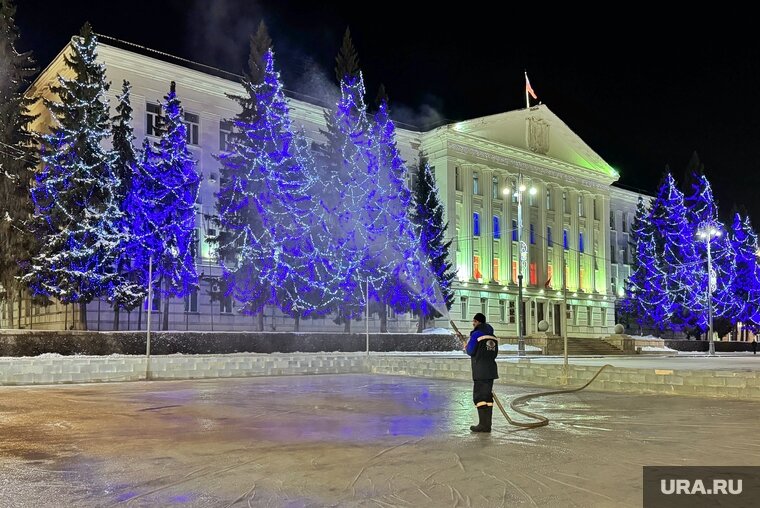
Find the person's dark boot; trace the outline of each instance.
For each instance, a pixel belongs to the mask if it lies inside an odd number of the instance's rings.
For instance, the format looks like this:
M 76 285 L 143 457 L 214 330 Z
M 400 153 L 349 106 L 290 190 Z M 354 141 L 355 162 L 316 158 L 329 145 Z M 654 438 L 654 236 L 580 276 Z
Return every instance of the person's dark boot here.
M 478 425 L 469 427 L 472 432 L 491 432 L 492 414 L 492 406 L 478 406 L 477 408 L 479 419 Z

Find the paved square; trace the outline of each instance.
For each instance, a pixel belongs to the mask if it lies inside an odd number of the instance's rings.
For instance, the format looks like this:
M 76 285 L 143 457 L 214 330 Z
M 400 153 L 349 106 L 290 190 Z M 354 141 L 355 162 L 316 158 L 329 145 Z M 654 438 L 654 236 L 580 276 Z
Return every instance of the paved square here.
M 469 383 L 389 376 L 331 375 L 114 384 L 0 388 L 0 506 L 241 506 L 641 506 L 642 465 L 760 465 L 760 441 L 756 436 L 760 403 L 725 400 L 583 392 L 539 399 L 528 407 L 552 419 L 549 427 L 528 431 L 509 426 L 500 414 L 494 413 L 495 430 L 491 435 L 471 434 L 468 426 L 475 422 Z M 496 385 L 502 400 L 541 389 Z

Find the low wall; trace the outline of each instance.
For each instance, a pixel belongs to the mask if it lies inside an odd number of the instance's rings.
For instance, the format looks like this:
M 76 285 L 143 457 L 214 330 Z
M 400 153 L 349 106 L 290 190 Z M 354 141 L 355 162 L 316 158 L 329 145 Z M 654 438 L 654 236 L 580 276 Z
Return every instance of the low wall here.
M 703 397 L 712 397 L 760 401 L 760 371 L 748 371 L 643 369 L 607 367 L 603 373 L 589 386 L 588 390 L 621 393 L 681 395 Z M 496 381 L 495 386 L 502 384 L 529 385 L 558 389 L 579 387 L 588 382 L 600 368 L 593 366 L 569 365 L 567 383 L 563 384 L 563 364 L 535 363 L 525 360 L 521 361 L 498 362 L 500 379 Z M 385 355 L 373 356 L 369 365 L 372 373 L 471 381 L 470 365 L 467 359 L 419 357 L 409 358 Z
M 448 358 L 384 354 L 340 353 L 254 354 L 242 353 L 226 355 L 172 355 L 151 357 L 150 369 L 151 379 L 159 380 L 291 375 L 367 373 L 471 381 L 470 361 L 466 356 Z M 760 371 L 641 369 L 609 367 L 590 386 L 588 390 L 621 393 L 683 395 L 760 401 Z M 130 381 L 146 379 L 146 357 L 121 355 L 100 357 L 46 355 L 32 358 L 0 358 L 0 385 L 20 385 Z M 519 360 L 499 362 L 500 379 L 495 384 L 531 385 L 556 389 L 577 387 L 586 383 L 598 371 L 598 367 L 569 365 L 567 384 L 563 384 L 563 365 L 559 364 Z
M 665 339 L 665 346 L 679 351 L 692 352 L 707 352 L 709 348 L 709 342 L 705 340 L 673 340 Z M 716 352 L 746 352 L 753 351 L 754 344 L 751 342 L 727 341 L 715 341 L 714 343 Z
M 366 334 L 268 332 L 167 332 L 151 332 L 151 354 L 162 355 L 179 353 L 186 354 L 223 354 L 243 352 L 264 353 L 319 352 L 324 351 L 357 352 L 366 350 Z M 146 354 L 146 332 L 47 331 L 27 330 L 29 331 L 5 330 L 0 333 L 0 356 L 35 356 L 47 353 L 55 353 L 63 355 L 105 355 L 118 354 L 137 355 Z M 459 341 L 451 335 L 417 334 L 393 334 L 369 333 L 370 351 L 448 351 L 462 349 Z
M 295 354 L 289 355 L 245 354 L 217 356 L 213 355 L 184 355 L 150 356 L 150 378 L 154 380 L 166 380 L 289 375 L 362 373 L 368 371 L 366 354 L 339 354 Z M 33 358 L 0 358 L 0 385 L 19 385 L 134 381 L 146 379 L 147 362 L 145 357 L 124 355 L 100 356 L 59 356 L 47 355 Z

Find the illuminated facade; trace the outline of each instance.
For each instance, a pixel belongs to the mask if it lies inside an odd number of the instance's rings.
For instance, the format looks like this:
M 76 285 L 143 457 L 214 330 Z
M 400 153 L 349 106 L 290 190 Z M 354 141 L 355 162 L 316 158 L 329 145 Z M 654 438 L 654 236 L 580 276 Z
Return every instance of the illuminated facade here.
M 615 284 L 619 284 L 618 258 L 610 250 L 610 218 L 624 202 L 629 223 L 635 206 L 635 195 L 610 186 L 619 175 L 544 105 L 447 125 L 424 133 L 398 128 L 398 147 L 411 168 L 421 147 L 429 156 L 448 216 L 450 237 L 454 239 L 451 254 L 457 265 L 456 299 L 450 317 L 467 324 L 475 312 L 484 312 L 499 334 L 516 336 L 518 245 L 515 182 L 520 173 L 527 188 L 523 196 L 523 240 L 526 245 L 523 307 L 526 313 L 526 336 L 537 332 L 540 320 L 549 322 L 548 334 L 560 334 L 562 299 L 566 296 L 568 333 L 572 337 L 599 337 L 609 335 L 614 325 Z M 226 95 L 244 92 L 233 75 L 222 77 L 189 66 L 100 43 L 99 59 L 106 63 L 112 109 L 123 79 L 131 82 L 136 146 L 147 136 L 152 138 L 160 99 L 167 93 L 170 81 L 175 81 L 188 126 L 189 144 L 203 178 L 197 207 L 198 273 L 202 274 L 201 289 L 185 299 L 170 303 L 170 329 L 256 330 L 257 318 L 237 313 L 231 298 L 211 299 L 209 295 L 221 271 L 205 238 L 214 233 L 210 218 L 216 213 L 214 193 L 219 189 L 219 165 L 212 155 L 221 149 L 238 106 Z M 74 306 L 53 305 L 42 309 L 23 303 L 22 326 L 38 328 L 62 328 L 73 321 Z M 293 122 L 303 126 L 309 139 L 320 140 L 319 129 L 324 127 L 323 107 L 292 97 L 290 104 Z M 46 96 L 59 73 L 64 73 L 63 52 L 38 76 L 29 93 Z M 106 302 L 95 301 L 88 306 L 89 329 L 112 329 L 112 312 Z M 293 320 L 271 309 L 265 313 L 265 330 L 293 330 Z M 301 330 L 341 331 L 343 327 L 326 318 L 301 321 Z M 145 313 L 134 311 L 128 316 L 121 314 L 122 329 L 145 328 Z M 413 329 L 413 316 L 391 316 L 388 322 L 389 331 Z M 43 105 L 38 102 L 36 130 L 43 130 L 50 119 Z M 370 319 L 370 329 L 377 330 L 380 324 Z M 154 305 L 154 315 L 160 313 L 164 306 Z M 357 322 L 353 328 L 363 330 L 365 325 Z

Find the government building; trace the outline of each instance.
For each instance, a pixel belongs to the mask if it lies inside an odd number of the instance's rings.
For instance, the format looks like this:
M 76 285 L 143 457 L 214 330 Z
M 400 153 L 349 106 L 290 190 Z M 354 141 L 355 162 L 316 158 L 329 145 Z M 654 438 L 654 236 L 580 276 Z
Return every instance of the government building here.
M 614 329 L 616 300 L 624 295 L 624 282 L 629 273 L 628 231 L 639 195 L 612 185 L 620 175 L 544 104 L 532 107 L 444 125 L 426 132 L 398 128 L 398 147 L 409 168 L 414 167 L 420 148 L 427 153 L 444 203 L 452 242 L 450 257 L 456 268 L 456 297 L 450 315 L 460 328 L 468 330 L 473 314 L 483 312 L 500 336 L 516 337 L 519 311 L 524 313 L 524 336 L 537 334 L 542 320 L 549 324 L 545 334 L 584 338 L 608 337 Z M 212 155 L 223 149 L 237 106 L 227 95 L 244 93 L 237 77 L 142 48 L 100 42 L 97 57 L 106 65 L 112 109 L 123 80 L 131 82 L 136 147 L 146 137 L 155 139 L 160 103 L 173 80 L 184 111 L 189 144 L 203 178 L 197 208 L 197 270 L 202 279 L 200 289 L 186 298 L 171 301 L 169 321 L 171 330 L 257 331 L 260 319 L 237 312 L 233 299 L 218 294 L 220 267 L 206 238 L 214 233 L 215 195 L 219 188 L 219 165 Z M 45 307 L 31 305 L 28 298 L 22 302 L 21 327 L 60 330 L 78 322 L 78 306 L 54 303 Z M 324 106 L 290 97 L 291 118 L 313 140 L 321 141 L 320 129 L 324 127 Z M 58 75 L 68 73 L 63 61 L 68 46 L 48 65 L 29 89 L 31 95 L 49 97 Z M 113 310 L 106 301 L 93 301 L 88 307 L 88 327 L 92 330 L 113 330 Z M 294 320 L 269 307 L 264 314 L 264 331 L 293 331 Z M 301 331 L 343 331 L 329 317 L 301 320 Z M 121 312 L 120 329 L 146 329 L 146 311 Z M 390 315 L 388 331 L 413 331 L 417 320 L 410 315 Z M 32 113 L 39 115 L 32 129 L 43 133 L 52 119 L 40 100 Z M 152 329 L 160 324 L 163 305 L 153 302 Z M 7 303 L 0 301 L 0 326 L 9 328 Z M 523 301 L 518 303 L 518 272 L 523 272 Z M 379 319 L 370 317 L 369 330 L 379 331 Z M 364 331 L 366 322 L 352 322 L 353 331 Z M 449 327 L 443 319 L 433 326 Z

